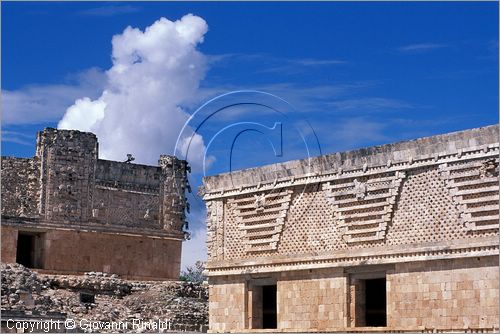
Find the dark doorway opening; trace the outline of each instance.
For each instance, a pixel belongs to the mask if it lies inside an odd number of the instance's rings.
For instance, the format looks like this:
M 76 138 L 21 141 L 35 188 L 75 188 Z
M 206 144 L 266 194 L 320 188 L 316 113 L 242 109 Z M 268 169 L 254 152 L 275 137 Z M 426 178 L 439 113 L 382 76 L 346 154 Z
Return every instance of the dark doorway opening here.
M 19 232 L 18 234 L 16 256 L 16 262 L 26 267 L 31 268 L 41 268 L 41 247 L 42 243 L 41 238 L 41 234 L 39 233 Z
M 386 278 L 378 278 L 376 279 L 365 279 L 365 325 L 372 327 L 385 327 L 387 324 L 387 315 L 386 292 Z
M 277 329 L 277 285 L 266 285 L 262 287 L 262 329 Z
M 79 295 L 80 302 L 85 304 L 94 303 L 95 303 L 95 296 L 93 293 L 85 292 L 80 292 Z

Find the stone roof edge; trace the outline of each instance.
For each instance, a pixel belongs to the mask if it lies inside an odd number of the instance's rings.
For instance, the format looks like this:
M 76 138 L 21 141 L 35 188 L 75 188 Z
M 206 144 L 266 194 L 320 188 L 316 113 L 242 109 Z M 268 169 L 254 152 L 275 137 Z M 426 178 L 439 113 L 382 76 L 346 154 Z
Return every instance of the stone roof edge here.
M 388 144 L 329 154 L 308 159 L 296 160 L 220 174 L 203 178 L 203 185 L 200 189 L 200 195 L 211 197 L 222 197 L 225 192 L 236 189 L 241 189 L 250 186 L 260 187 L 265 184 L 286 180 L 295 180 L 299 178 L 308 178 L 328 174 L 341 174 L 348 171 L 358 170 L 367 171 L 377 169 L 378 173 L 392 170 L 395 166 L 411 165 L 420 160 L 427 160 L 432 159 L 436 162 L 447 156 L 455 156 L 459 158 L 464 154 L 472 151 L 494 149 L 498 150 L 499 134 L 499 128 L 497 124 L 483 127 Z

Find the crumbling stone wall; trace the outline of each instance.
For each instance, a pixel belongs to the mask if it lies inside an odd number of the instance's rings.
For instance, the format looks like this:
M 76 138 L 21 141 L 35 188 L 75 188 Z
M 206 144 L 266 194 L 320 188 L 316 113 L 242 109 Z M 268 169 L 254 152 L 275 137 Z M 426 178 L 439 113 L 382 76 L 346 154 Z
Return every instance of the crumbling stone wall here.
M 71 130 L 59 130 L 48 128 L 38 133 L 36 156 L 30 159 L 14 158 L 2 158 L 2 215 L 16 217 L 30 217 L 52 222 L 60 222 L 66 225 L 86 225 L 91 224 L 124 226 L 140 229 L 161 229 L 178 234 L 179 239 L 183 237 L 181 232 L 185 222 L 185 211 L 188 205 L 184 192 L 189 189 L 187 174 L 189 170 L 187 163 L 172 156 L 160 156 L 159 166 L 151 166 L 98 159 L 98 144 L 95 134 Z
M 112 321 L 130 323 L 135 319 L 139 319 L 145 322 L 166 319 L 170 321 L 172 330 L 183 331 L 206 331 L 208 323 L 208 293 L 207 286 L 201 283 L 179 282 L 131 281 L 124 280 L 117 276 L 99 272 L 89 272 L 82 276 L 38 274 L 20 265 L 1 263 L 1 313 L 15 311 L 20 313 L 27 312 L 35 314 L 64 314 L 67 318 L 74 319 L 78 324 L 79 320 L 106 322 Z M 80 293 L 94 296 L 94 302 L 88 302 L 80 300 Z M 112 332 L 104 329 L 99 332 Z M 156 332 L 152 330 L 146 332 Z
M 117 273 L 131 277 L 178 279 L 180 270 L 181 242 L 187 237 L 185 211 L 189 209 L 185 194 L 189 188 L 187 177 L 189 170 L 187 163 L 172 156 L 160 155 L 158 167 L 98 159 L 98 141 L 93 133 L 48 128 L 38 133 L 35 157 L 30 159 L 4 158 L 2 162 L 2 229 L 2 261 L 22 261 L 27 265 L 54 271 L 78 273 L 91 270 Z M 22 260 L 17 259 L 16 249 L 20 240 L 25 243 L 25 252 L 18 255 Z M 34 242 L 29 250 L 30 237 Z
M 191 170 L 186 161 L 180 160 L 170 156 L 162 155 L 159 160 L 159 164 L 161 168 L 161 177 L 160 196 L 161 200 L 160 209 L 160 215 L 162 224 L 164 229 L 171 229 L 175 230 L 182 229 L 185 223 L 185 211 L 189 211 L 189 204 L 184 194 L 186 190 L 191 191 L 185 175 Z
M 38 202 L 40 187 L 39 182 L 40 168 L 38 159 L 34 158 L 26 159 L 27 158 L 2 157 L 1 165 L 2 171 L 1 175 L 2 179 L 1 185 L 2 201 L 1 209 L 2 215 L 25 217 L 36 217 L 38 214 Z
M 40 177 L 41 191 L 39 213 L 46 220 L 71 222 L 87 221 L 91 216 L 94 187 L 94 173 L 97 156 L 97 139 L 94 134 L 75 131 L 61 131 L 50 128 L 38 133 L 36 156 L 41 160 L 41 172 Z
M 98 160 L 96 167 L 96 177 L 93 210 L 93 218 L 104 223 L 143 228 L 162 229 L 159 216 L 160 198 L 160 182 L 161 170 L 159 167 L 134 164 L 104 160 Z

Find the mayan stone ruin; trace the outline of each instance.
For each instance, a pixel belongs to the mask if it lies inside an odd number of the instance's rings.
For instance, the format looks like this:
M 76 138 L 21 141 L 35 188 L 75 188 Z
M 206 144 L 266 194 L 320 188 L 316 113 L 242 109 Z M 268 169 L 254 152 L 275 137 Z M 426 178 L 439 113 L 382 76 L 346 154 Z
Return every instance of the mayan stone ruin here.
M 1 173 L 2 177 L 1 221 L 1 260 L 5 263 L 18 263 L 44 273 L 69 274 L 81 274 L 94 271 L 120 275 L 121 278 L 175 280 L 179 279 L 182 243 L 188 233 L 183 230 L 185 223 L 185 211 L 189 208 L 184 192 L 190 188 L 187 181 L 188 163 L 171 156 L 163 155 L 159 157 L 159 166 L 149 166 L 132 163 L 103 160 L 98 158 L 98 142 L 95 134 L 70 130 L 59 130 L 48 128 L 38 133 L 36 155 L 32 158 L 2 157 Z
M 346 331 L 497 332 L 499 325 L 499 137 L 498 125 L 475 129 L 261 167 L 206 177 L 200 192 L 207 204 L 209 301 L 209 331 L 214 333 L 256 331 L 295 332 L 299 331 L 326 332 Z
M 45 274 L 31 270 L 19 264 L 8 264 L 2 263 L 0 267 L 1 271 L 1 320 L 0 331 L 4 333 L 16 332 L 16 328 L 8 324 L 8 319 L 13 319 L 36 326 L 44 322 L 71 319 L 81 324 L 79 329 L 72 332 L 98 332 L 102 333 L 125 332 L 159 332 L 153 328 L 134 325 L 138 320 L 151 324 L 167 320 L 171 330 L 182 331 L 206 331 L 208 320 L 208 292 L 204 282 L 156 281 L 143 281 L 125 280 L 114 274 L 91 272 L 80 275 Z M 53 329 L 49 332 L 66 332 L 66 328 L 62 327 L 58 331 Z M 109 323 L 118 324 L 115 328 L 107 328 Z M 47 332 L 42 329 L 35 332 Z

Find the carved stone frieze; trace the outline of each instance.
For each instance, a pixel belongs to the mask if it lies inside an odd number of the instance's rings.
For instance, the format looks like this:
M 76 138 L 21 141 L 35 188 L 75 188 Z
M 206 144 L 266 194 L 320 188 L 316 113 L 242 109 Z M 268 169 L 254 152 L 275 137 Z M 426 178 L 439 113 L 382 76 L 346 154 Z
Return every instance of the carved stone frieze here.
M 460 218 L 467 230 L 476 232 L 485 231 L 498 230 L 499 226 L 499 189 L 498 166 L 498 158 L 490 158 L 488 159 L 480 159 L 463 162 L 445 163 L 440 165 L 440 176 L 445 182 L 460 214 Z
M 251 253 L 277 250 L 281 235 L 287 216 L 293 191 L 291 189 L 268 193 L 261 193 L 248 196 L 233 198 L 228 200 L 229 207 L 231 208 L 239 228 L 242 233 L 246 251 L 247 253 Z
M 327 182 L 323 184 L 323 189 L 328 200 L 333 208 L 335 225 L 342 231 L 343 239 L 347 244 L 373 241 L 384 240 L 389 223 L 390 223 L 395 203 L 401 187 L 401 183 L 405 177 L 405 172 L 391 172 L 371 176 Z

